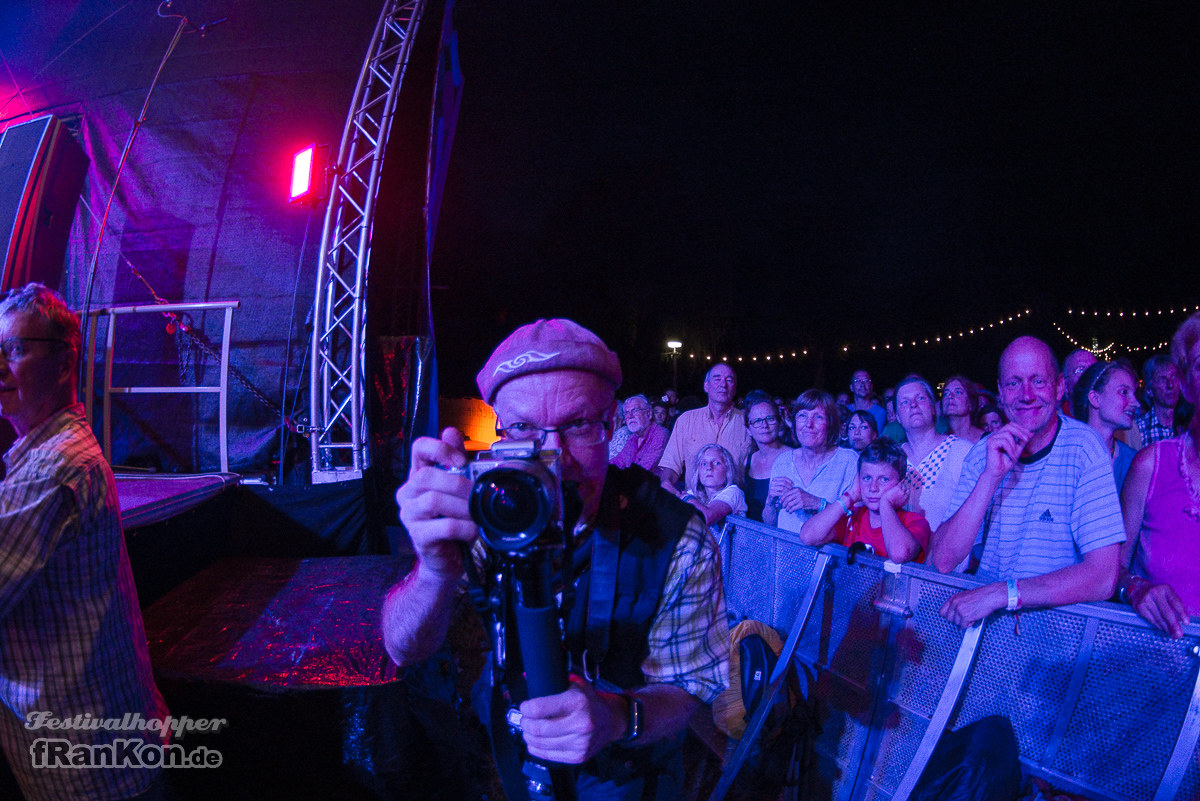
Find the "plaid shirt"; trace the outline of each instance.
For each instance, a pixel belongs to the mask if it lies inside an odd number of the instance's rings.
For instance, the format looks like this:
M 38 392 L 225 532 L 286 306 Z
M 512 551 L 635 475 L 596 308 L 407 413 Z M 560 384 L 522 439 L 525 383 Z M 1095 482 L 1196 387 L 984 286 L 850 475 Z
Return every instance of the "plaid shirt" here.
M 649 654 L 641 666 L 648 682 L 676 685 L 710 705 L 726 686 L 727 664 L 729 653 L 729 628 L 727 624 L 720 555 L 712 533 L 698 515 L 693 515 L 677 544 L 670 563 L 659 607 L 649 633 Z
M 94 718 L 122 718 L 127 712 L 148 719 L 165 717 L 167 708 L 154 684 L 134 582 L 121 531 L 114 479 L 86 422 L 81 403 L 62 409 L 14 444 L 4 458 L 8 473 L 0 486 L 0 733 L 7 759 L 27 799 L 113 799 L 130 797 L 146 790 L 158 771 L 146 769 L 32 767 L 30 746 L 37 738 L 66 739 L 73 744 L 106 744 L 118 739 L 140 738 L 156 744 L 162 741 L 156 733 L 133 730 L 27 729 L 24 724 L 30 712 L 49 712 L 61 720 L 88 713 Z
M 1156 442 L 1172 438 L 1175 434 L 1173 427 L 1169 425 L 1164 425 L 1159 422 L 1155 409 L 1152 405 L 1145 413 L 1135 417 L 1135 423 L 1141 438 L 1141 447 L 1146 447 Z

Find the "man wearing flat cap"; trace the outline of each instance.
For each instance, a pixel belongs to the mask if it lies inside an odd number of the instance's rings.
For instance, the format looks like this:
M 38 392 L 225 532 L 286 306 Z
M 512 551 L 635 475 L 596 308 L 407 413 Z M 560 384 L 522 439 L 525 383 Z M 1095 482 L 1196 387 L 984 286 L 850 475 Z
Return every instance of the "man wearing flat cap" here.
M 701 703 L 711 703 L 723 688 L 728 639 L 719 555 L 710 533 L 695 511 L 660 488 L 658 479 L 640 467 L 610 468 L 606 457 L 621 372 L 617 356 L 593 333 L 569 320 L 541 320 L 517 329 L 494 352 L 476 379 L 483 396 L 496 410 L 498 432 L 506 439 L 526 440 L 560 450 L 563 482 L 577 482 L 582 509 L 573 539 L 578 569 L 572 610 L 565 610 L 565 639 L 573 671 L 586 672 L 589 678 L 573 675 L 565 693 L 520 701 L 521 733 L 529 756 L 552 762 L 579 765 L 576 783 L 579 798 L 628 799 L 673 798 L 682 796 L 680 746 L 688 720 Z M 448 428 L 439 439 L 423 438 L 414 443 L 410 475 L 397 494 L 401 518 L 413 542 L 418 563 L 388 594 L 382 611 L 386 650 L 403 667 L 430 656 L 444 641 L 464 577 L 464 546 L 476 542 L 477 528 L 467 508 L 472 481 L 455 470 L 467 464 L 461 432 Z M 572 636 L 578 622 L 587 627 L 586 637 Z

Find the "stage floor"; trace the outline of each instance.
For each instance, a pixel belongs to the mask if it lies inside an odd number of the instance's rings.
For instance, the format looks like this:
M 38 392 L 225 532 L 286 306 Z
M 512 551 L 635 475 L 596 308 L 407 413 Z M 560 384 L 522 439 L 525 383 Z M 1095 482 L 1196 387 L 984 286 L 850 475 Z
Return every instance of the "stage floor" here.
M 115 475 L 123 528 L 127 530 L 163 521 L 195 507 L 205 501 L 238 484 L 242 477 L 234 473 L 221 473 L 170 475 L 154 474 L 120 473 Z

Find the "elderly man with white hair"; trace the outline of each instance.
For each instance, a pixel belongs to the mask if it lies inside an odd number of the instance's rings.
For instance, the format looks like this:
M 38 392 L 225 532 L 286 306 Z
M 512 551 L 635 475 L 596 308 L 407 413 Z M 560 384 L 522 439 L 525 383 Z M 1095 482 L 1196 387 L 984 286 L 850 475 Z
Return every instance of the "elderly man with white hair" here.
M 655 468 L 666 446 L 670 432 L 663 426 L 654 421 L 652 407 L 645 395 L 638 394 L 628 398 L 624 404 L 624 413 L 629 436 L 620 451 L 614 456 L 610 457 L 610 463 L 618 467 L 625 468 L 636 465 L 651 471 Z

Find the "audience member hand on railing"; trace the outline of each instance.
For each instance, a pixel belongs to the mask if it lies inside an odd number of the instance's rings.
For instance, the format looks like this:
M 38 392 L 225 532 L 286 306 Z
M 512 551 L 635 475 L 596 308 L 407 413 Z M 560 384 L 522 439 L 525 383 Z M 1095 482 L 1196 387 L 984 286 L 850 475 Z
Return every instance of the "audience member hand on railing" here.
M 1174 639 L 1182 636 L 1182 627 L 1200 612 L 1200 574 L 1195 567 L 1200 556 L 1200 484 L 1200 416 L 1193 416 L 1189 429 L 1180 436 L 1154 443 L 1140 451 L 1133 460 L 1121 495 L 1127 540 L 1121 549 L 1119 599 L 1131 604 L 1139 615 Z M 1200 397 L 1200 314 L 1194 314 L 1181 325 L 1171 342 L 1171 355 L 1181 377 L 1181 391 L 1186 400 L 1194 405 Z

